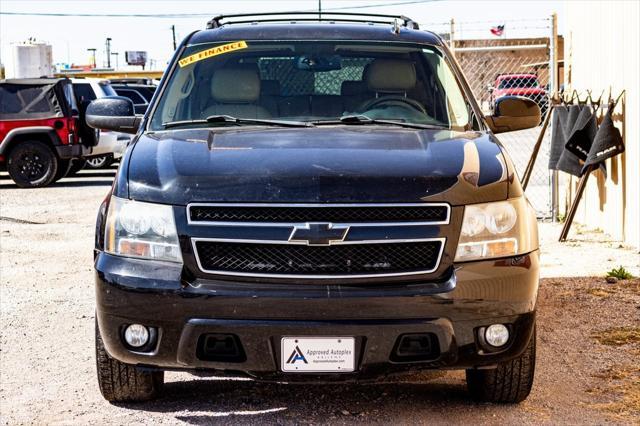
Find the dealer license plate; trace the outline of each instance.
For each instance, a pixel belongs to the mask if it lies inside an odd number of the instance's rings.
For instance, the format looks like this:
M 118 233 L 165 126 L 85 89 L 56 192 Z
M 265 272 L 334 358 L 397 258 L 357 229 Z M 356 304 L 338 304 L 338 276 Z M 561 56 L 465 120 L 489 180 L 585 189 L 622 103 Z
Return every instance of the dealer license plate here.
M 355 368 L 355 339 L 352 337 L 283 337 L 281 340 L 281 368 L 283 372 L 352 372 Z

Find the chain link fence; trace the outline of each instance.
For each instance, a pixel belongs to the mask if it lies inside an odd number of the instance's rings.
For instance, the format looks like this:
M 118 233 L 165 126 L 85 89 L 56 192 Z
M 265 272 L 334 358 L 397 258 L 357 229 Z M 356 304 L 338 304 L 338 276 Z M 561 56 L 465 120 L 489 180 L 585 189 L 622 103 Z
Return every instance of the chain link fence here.
M 496 100 L 504 96 L 514 95 L 527 97 L 537 102 L 544 116 L 549 104 L 549 38 L 535 38 L 533 39 L 461 40 L 454 41 L 454 53 L 470 84 L 471 88 L 483 111 L 487 114 L 493 113 Z M 549 217 L 551 213 L 551 172 L 547 169 L 550 141 L 550 131 L 547 131 L 526 191 L 529 199 L 540 217 Z M 500 134 L 499 138 L 509 153 L 520 176 L 524 173 L 541 127 Z
M 452 22 L 435 24 L 422 24 L 421 27 L 437 32 L 449 43 L 481 108 L 485 114 L 492 114 L 497 100 L 504 96 L 515 95 L 528 97 L 538 103 L 544 116 L 548 108 L 551 85 L 549 68 L 552 43 L 558 43 L 551 35 L 551 19 L 523 19 L 514 21 L 492 22 L 481 21 L 471 22 Z M 551 129 L 547 128 L 526 192 L 539 217 L 547 218 L 552 216 L 552 173 L 547 169 L 549 154 Z M 536 140 L 542 129 L 541 125 L 536 128 L 513 132 L 503 133 L 497 136 L 509 153 L 518 173 L 522 177 L 532 152 Z M 560 52 L 563 47 L 555 45 Z
M 361 81 L 363 77 L 363 69 L 371 62 L 372 58 L 343 58 L 339 69 L 320 73 L 302 72 L 295 68 L 294 63 L 290 57 L 278 58 L 261 59 L 258 64 L 261 78 L 269 80 L 277 80 L 281 86 L 280 94 L 284 96 L 315 95 L 341 95 L 342 81 Z

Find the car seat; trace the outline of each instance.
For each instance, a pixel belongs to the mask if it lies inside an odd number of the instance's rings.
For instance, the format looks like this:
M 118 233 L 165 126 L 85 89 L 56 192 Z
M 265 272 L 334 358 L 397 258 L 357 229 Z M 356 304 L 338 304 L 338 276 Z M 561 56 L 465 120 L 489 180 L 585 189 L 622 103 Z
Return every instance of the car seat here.
M 228 115 L 241 118 L 268 118 L 271 116 L 267 109 L 257 103 L 260 97 L 261 82 L 257 70 L 246 67 L 231 67 L 216 70 L 211 78 L 210 89 L 213 102 L 202 113 L 203 118 L 213 115 Z

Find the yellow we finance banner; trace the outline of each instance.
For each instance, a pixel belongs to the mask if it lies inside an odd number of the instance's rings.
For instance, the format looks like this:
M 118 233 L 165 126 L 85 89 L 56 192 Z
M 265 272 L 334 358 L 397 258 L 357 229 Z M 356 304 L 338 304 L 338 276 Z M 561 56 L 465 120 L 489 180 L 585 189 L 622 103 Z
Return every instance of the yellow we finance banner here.
M 218 46 L 198 52 L 179 60 L 179 66 L 184 67 L 191 64 L 211 57 L 230 52 L 246 48 L 248 47 L 246 41 L 236 41 L 238 42 L 229 43 L 224 45 Z

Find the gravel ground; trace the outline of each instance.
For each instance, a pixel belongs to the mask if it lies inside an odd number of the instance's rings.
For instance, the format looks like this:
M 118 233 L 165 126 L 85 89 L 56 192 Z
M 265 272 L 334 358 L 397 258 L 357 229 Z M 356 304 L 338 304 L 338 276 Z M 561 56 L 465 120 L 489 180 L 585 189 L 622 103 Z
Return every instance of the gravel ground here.
M 77 424 L 140 424 L 146 423 L 229 424 L 370 423 L 579 424 L 640 424 L 640 280 L 628 280 L 608 285 L 602 277 L 611 267 L 621 265 L 640 276 L 639 255 L 604 236 L 575 228 L 568 243 L 555 243 L 560 230 L 556 224 L 541 224 L 543 277 L 539 299 L 538 359 L 534 389 L 528 400 L 516 407 L 473 403 L 468 400 L 462 372 L 450 372 L 408 377 L 401 382 L 354 385 L 280 385 L 197 377 L 184 373 L 167 373 L 165 397 L 153 403 L 114 406 L 101 399 L 95 376 L 93 329 L 94 295 L 93 291 L 92 254 L 95 213 L 113 178 L 113 170 L 81 173 L 81 178 L 65 179 L 50 188 L 30 190 L 17 189 L 3 172 L 0 176 L 0 416 L 3 424 L 50 423 Z

